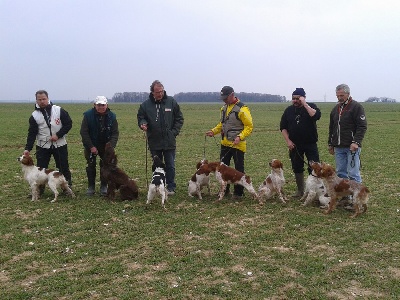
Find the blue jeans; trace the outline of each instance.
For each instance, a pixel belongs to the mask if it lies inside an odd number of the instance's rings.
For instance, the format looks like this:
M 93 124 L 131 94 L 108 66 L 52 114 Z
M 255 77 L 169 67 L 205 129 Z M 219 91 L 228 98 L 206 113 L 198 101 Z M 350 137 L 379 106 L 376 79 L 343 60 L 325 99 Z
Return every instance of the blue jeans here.
M 176 189 L 175 176 L 175 149 L 172 149 L 168 150 L 151 150 L 151 154 L 152 156 L 157 155 L 160 159 L 164 161 L 166 166 L 166 182 L 168 190 L 174 190 Z
M 348 147 L 344 148 L 335 147 L 334 149 L 335 153 L 336 171 L 338 177 L 348 179 L 354 180 L 360 183 L 362 182 L 360 171 L 360 156 L 361 148 L 358 148 L 353 154 Z

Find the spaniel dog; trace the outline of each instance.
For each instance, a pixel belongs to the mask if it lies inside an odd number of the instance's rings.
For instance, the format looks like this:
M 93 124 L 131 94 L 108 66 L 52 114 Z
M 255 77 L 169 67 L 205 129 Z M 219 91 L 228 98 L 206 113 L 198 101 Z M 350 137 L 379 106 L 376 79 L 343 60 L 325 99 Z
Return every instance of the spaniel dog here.
M 149 186 L 146 205 L 150 203 L 158 193 L 161 197 L 162 206 L 165 210 L 165 202 L 168 198 L 168 192 L 166 186 L 166 178 L 165 165 L 159 157 L 156 154 L 153 158 L 152 173 L 153 171 L 151 183 L 150 182 Z
M 317 176 L 314 170 L 312 170 L 312 172 L 308 177 L 306 181 L 306 184 L 304 194 L 300 200 L 300 201 L 304 201 L 303 206 L 306 206 L 314 202 L 314 201 L 318 201 L 320 208 L 328 208 L 329 202 L 330 202 L 330 198 L 327 193 L 327 191 L 322 179 L 317 177 Z
M 21 164 L 24 175 L 24 179 L 29 183 L 31 189 L 32 197 L 32 201 L 37 201 L 39 197 L 39 186 L 47 184 L 54 194 L 54 198 L 51 202 L 56 202 L 59 194 L 58 189 L 59 187 L 74 199 L 75 195 L 69 186 L 64 176 L 59 171 L 55 171 L 50 169 L 40 168 L 34 165 L 32 157 L 28 155 L 23 155 L 17 159 Z
M 328 190 L 328 194 L 330 195 L 331 199 L 328 208 L 325 212 L 325 214 L 331 213 L 336 207 L 337 199 L 343 197 L 348 196 L 352 196 L 353 200 L 353 206 L 355 213 L 351 216 L 352 218 L 356 217 L 362 213 L 367 211 L 367 204 L 369 196 L 369 192 L 368 188 L 364 185 L 353 180 L 346 179 L 340 178 L 336 175 L 335 169 L 330 165 L 325 163 L 311 162 L 310 161 L 310 165 L 317 177 L 322 178 Z
M 269 162 L 269 166 L 271 167 L 271 172 L 266 178 L 260 186 L 258 191 L 260 199 L 264 194 L 267 200 L 268 199 L 277 194 L 282 203 L 286 203 L 287 199 L 284 193 L 283 189 L 284 183 L 285 185 L 285 180 L 283 172 L 283 165 L 281 161 L 277 159 L 274 159 Z
M 201 160 L 203 161 L 198 162 L 196 166 L 197 170 L 194 174 L 189 181 L 188 186 L 188 194 L 191 198 L 195 195 L 197 195 L 200 201 L 201 199 L 202 201 L 201 190 L 204 185 L 208 188 L 208 194 L 210 194 L 209 176 L 211 172 L 212 171 L 207 168 L 202 168 L 203 165 L 207 165 L 209 161 L 205 160 Z
M 214 172 L 217 180 L 220 184 L 220 189 L 217 201 L 221 201 L 225 194 L 226 186 L 229 184 L 235 184 L 243 186 L 248 191 L 252 194 L 255 199 L 258 199 L 260 204 L 262 204 L 252 184 L 251 178 L 247 175 L 233 168 L 228 166 L 222 162 L 210 162 L 206 164 L 203 164 L 200 168 L 204 172 Z
M 117 165 L 118 160 L 114 149 L 109 142 L 105 146 L 105 150 L 104 155 L 102 160 L 101 175 L 102 179 L 108 184 L 106 196 L 111 200 L 115 200 L 115 190 L 119 190 L 121 200 L 133 200 L 138 198 L 138 187 L 135 181 L 129 178 L 127 174 L 121 169 Z

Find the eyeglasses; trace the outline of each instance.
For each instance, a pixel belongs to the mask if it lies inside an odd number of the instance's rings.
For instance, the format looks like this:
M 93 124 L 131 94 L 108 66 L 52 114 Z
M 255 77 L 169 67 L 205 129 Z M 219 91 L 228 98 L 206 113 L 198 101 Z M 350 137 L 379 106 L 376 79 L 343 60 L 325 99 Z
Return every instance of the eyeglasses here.
M 300 100 L 300 97 L 292 97 L 292 100 Z

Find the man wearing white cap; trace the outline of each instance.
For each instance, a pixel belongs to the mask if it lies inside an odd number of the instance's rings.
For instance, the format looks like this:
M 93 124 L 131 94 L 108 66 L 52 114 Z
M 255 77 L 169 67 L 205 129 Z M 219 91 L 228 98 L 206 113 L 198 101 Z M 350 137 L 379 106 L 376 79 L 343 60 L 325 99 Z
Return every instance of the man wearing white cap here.
M 116 118 L 116 114 L 109 109 L 107 98 L 103 96 L 97 96 L 94 102 L 94 107 L 84 112 L 84 116 L 82 121 L 80 133 L 82 138 L 82 142 L 85 149 L 84 153 L 87 163 L 86 171 L 88 180 L 88 184 L 87 195 L 89 196 L 94 195 L 95 191 L 96 171 L 96 158 L 98 154 L 102 159 L 104 154 L 105 145 L 108 141 L 115 149 L 119 135 L 118 123 Z M 107 192 L 107 183 L 102 181 L 101 180 L 100 193 L 101 195 L 105 196 Z M 100 171 L 102 164 L 102 160 L 100 161 Z

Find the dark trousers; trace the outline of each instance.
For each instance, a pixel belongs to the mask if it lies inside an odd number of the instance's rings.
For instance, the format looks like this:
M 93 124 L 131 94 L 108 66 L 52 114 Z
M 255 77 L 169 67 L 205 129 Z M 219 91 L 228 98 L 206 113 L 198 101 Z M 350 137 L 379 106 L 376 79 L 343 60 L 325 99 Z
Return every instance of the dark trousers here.
M 100 158 L 99 160 L 100 170 L 100 179 L 103 185 L 105 183 L 102 178 L 101 169 L 103 165 L 103 158 L 105 151 L 105 144 L 103 144 L 96 147 L 98 151 L 98 155 L 91 155 L 91 154 L 90 150 L 85 148 L 84 153 L 85 158 L 87 162 L 87 167 L 88 177 L 90 173 L 94 178 L 87 178 L 90 180 L 89 181 L 93 180 L 95 181 L 96 176 L 97 156 L 101 157 Z M 88 182 L 91 183 L 93 184 L 93 182 Z
M 244 173 L 244 152 L 234 148 L 221 145 L 221 147 L 220 158 L 223 163 L 229 166 L 230 166 L 230 162 L 233 157 L 235 168 L 235 169 L 243 173 Z M 234 185 L 234 195 L 241 196 L 243 196 L 244 192 L 244 187 L 240 185 Z M 229 184 L 226 189 L 225 193 L 229 193 Z
M 317 145 L 316 143 L 314 144 L 306 144 L 300 145 L 296 144 L 296 146 L 293 150 L 289 151 L 289 156 L 291 160 L 292 168 L 293 172 L 296 173 L 303 173 L 304 171 L 304 166 L 306 162 L 307 166 L 307 170 L 310 175 L 312 171 L 309 166 L 308 162 L 311 161 L 319 162 L 319 154 Z M 304 155 L 305 155 L 307 159 L 307 163 L 304 159 Z
M 56 164 L 57 169 L 62 173 L 70 185 L 72 185 L 72 181 L 71 174 L 69 167 L 68 156 L 68 149 L 66 145 L 56 148 L 52 145 L 49 149 L 36 146 L 36 151 L 37 167 L 48 168 L 51 156 L 53 156 Z

